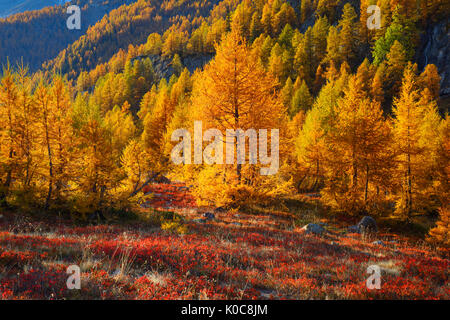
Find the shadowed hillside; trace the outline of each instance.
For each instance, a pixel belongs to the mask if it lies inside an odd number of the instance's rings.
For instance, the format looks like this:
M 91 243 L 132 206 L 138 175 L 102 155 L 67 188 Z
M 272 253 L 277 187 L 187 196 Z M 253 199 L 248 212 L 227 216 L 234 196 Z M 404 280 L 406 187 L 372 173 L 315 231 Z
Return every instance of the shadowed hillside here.
M 25 12 L 23 11 L 39 10 L 45 7 L 51 7 L 49 6 L 59 5 L 68 1 L 60 0 L 0 0 L 0 19 L 14 14 Z
M 40 68 L 43 62 L 54 57 L 69 44 L 73 42 L 86 32 L 89 27 L 99 21 L 102 17 L 113 9 L 118 7 L 124 4 L 134 2 L 131 0 L 115 0 L 99 1 L 79 0 L 72 2 L 78 4 L 82 11 L 82 19 L 81 30 L 69 30 L 66 25 L 66 21 L 69 16 L 66 11 L 68 4 L 48 7 L 40 10 L 24 12 L 12 15 L 4 19 L 0 19 L 0 64 L 6 64 L 8 59 L 14 65 L 22 60 L 24 64 L 29 66 L 33 72 Z M 26 1 L 27 4 L 32 2 L 36 1 Z

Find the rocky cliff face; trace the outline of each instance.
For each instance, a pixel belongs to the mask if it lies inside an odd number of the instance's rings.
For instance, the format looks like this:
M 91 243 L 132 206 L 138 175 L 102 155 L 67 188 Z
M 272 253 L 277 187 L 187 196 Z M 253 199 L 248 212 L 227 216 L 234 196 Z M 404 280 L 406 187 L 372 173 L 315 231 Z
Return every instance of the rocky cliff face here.
M 446 20 L 430 25 L 421 36 L 421 42 L 417 51 L 417 60 L 419 67 L 421 70 L 428 64 L 435 64 L 439 71 L 441 78 L 441 96 L 450 96 L 450 47 L 449 38 L 450 32 L 449 25 L 450 19 L 446 19 Z
M 158 55 L 145 55 L 143 56 L 139 56 L 131 60 L 133 62 L 136 60 L 142 60 L 148 58 L 151 60 L 155 74 L 157 75 L 159 79 L 165 78 L 168 82 L 171 76 L 175 73 L 171 63 L 172 58 L 162 56 Z M 187 68 L 191 74 L 199 68 L 203 68 L 213 57 L 213 55 L 206 54 L 204 55 L 191 55 L 181 58 L 182 66 Z

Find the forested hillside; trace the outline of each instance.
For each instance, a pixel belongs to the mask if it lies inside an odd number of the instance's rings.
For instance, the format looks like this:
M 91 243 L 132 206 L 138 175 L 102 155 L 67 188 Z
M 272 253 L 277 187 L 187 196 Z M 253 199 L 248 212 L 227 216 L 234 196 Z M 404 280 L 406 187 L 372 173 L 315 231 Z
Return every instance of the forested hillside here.
M 57 56 L 59 52 L 83 35 L 89 27 L 97 22 L 106 14 L 112 10 L 124 4 L 134 2 L 134 0 L 97 0 L 93 1 L 89 0 L 78 0 L 70 2 L 80 6 L 82 14 L 81 30 L 69 30 L 65 24 L 69 16 L 67 13 L 67 7 L 70 3 L 63 5 L 53 5 L 56 1 L 50 1 L 52 6 L 46 7 L 40 10 L 23 12 L 12 15 L 4 19 L 0 19 L 0 63 L 4 65 L 9 60 L 14 65 L 22 60 L 24 64 L 29 66 L 31 71 L 35 71 L 41 67 L 42 63 Z M 33 2 L 33 6 L 25 8 L 34 8 L 35 3 L 40 1 L 26 1 L 27 4 Z
M 216 0 L 180 1 L 153 0 L 149 1 L 141 0 L 130 5 L 121 7 L 113 11 L 91 28 L 79 39 L 65 49 L 53 60 L 45 64 L 44 69 L 52 72 L 56 71 L 68 74 L 71 78 L 79 75 L 82 70 L 90 70 L 107 61 L 120 49 L 126 49 L 130 45 L 137 45 L 143 43 L 151 32 L 163 33 L 170 27 L 180 29 L 179 38 L 199 24 L 203 17 L 208 16 L 214 5 L 220 1 Z

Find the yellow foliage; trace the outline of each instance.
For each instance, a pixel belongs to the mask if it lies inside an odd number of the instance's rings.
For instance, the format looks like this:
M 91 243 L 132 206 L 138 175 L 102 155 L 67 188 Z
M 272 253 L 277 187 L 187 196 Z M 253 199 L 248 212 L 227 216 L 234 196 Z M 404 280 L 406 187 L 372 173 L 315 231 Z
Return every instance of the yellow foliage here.
M 187 234 L 188 230 L 186 225 L 182 225 L 178 222 L 174 221 L 171 221 L 167 222 L 163 222 L 161 226 L 161 229 L 171 233 L 183 234 Z
M 287 148 L 285 143 L 287 128 L 286 111 L 281 98 L 276 90 L 278 84 L 274 77 L 264 70 L 255 54 L 248 48 L 245 39 L 240 36 L 238 32 L 232 31 L 223 38 L 221 44 L 217 46 L 215 59 L 205 67 L 203 72 L 195 76 L 190 117 L 191 121 L 201 120 L 205 129 L 214 128 L 219 130 L 225 135 L 226 130 L 246 129 L 280 129 L 280 147 Z M 198 187 L 196 194 L 202 203 L 204 198 L 216 203 L 229 203 L 235 201 L 239 203 L 241 196 L 237 190 L 245 191 L 248 196 L 247 200 L 252 197 L 259 197 L 268 191 L 264 181 L 272 181 L 272 179 L 258 177 L 256 165 L 241 164 L 215 165 L 200 167 L 193 167 L 195 183 Z M 279 153 L 287 152 L 287 149 L 281 149 Z M 268 189 L 273 189 L 276 185 L 271 185 Z
M 439 212 L 440 212 L 440 218 L 436 225 L 436 227 L 430 230 L 429 234 L 428 241 L 443 246 L 450 247 L 450 210 L 447 208 L 441 208 Z

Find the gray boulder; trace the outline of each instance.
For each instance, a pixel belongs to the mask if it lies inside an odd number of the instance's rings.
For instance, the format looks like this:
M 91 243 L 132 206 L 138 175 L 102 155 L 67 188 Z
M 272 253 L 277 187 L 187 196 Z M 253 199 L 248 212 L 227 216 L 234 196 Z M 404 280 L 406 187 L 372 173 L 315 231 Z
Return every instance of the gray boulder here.
M 375 219 L 369 216 L 364 216 L 361 220 L 357 225 L 359 232 L 359 233 L 376 232 L 378 231 L 378 228 Z
M 374 245 L 385 246 L 384 242 L 380 240 L 378 240 L 371 243 Z
M 318 224 L 311 223 L 306 225 L 301 229 L 306 231 L 304 232 L 307 234 L 313 234 L 320 235 L 324 233 L 325 231 L 324 227 Z
M 205 212 L 203 216 L 208 220 L 213 220 L 215 219 L 215 215 L 214 214 L 210 212 Z

